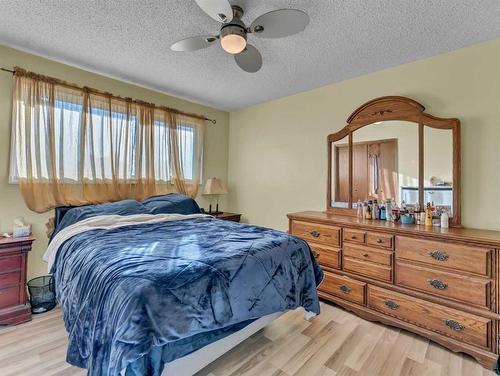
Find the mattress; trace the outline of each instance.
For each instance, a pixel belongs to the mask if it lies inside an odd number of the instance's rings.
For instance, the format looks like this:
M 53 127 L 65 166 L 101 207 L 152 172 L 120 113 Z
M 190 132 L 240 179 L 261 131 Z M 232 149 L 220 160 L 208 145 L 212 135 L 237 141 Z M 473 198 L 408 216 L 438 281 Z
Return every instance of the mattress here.
M 212 343 L 188 355 L 166 364 L 162 376 L 191 376 L 205 367 L 230 350 L 284 314 L 284 312 L 277 312 L 260 318 L 242 329 L 222 339 Z

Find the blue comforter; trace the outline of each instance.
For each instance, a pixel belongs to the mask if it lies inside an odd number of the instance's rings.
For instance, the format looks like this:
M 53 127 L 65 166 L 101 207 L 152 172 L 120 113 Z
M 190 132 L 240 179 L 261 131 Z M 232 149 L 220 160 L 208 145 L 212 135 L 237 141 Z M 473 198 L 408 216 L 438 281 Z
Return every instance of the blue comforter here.
M 164 363 L 181 357 L 242 328 L 254 320 L 265 315 L 302 306 L 308 311 L 319 313 L 319 305 L 316 288 L 323 276 L 306 242 L 293 236 L 274 230 L 204 217 L 200 218 L 88 231 L 71 237 L 60 247 L 52 270 L 56 281 L 56 293 L 63 310 L 66 328 L 69 333 L 67 360 L 71 364 L 88 369 L 88 375 L 117 375 L 123 369 L 127 369 L 127 375 L 160 375 Z

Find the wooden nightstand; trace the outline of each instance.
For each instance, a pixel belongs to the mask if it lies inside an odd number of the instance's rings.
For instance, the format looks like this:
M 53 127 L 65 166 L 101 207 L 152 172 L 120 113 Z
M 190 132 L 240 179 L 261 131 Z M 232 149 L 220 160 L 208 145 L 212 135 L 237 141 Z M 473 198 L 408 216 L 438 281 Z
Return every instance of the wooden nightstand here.
M 225 212 L 213 216 L 219 219 L 237 222 L 240 222 L 241 214 Z
M 0 238 L 0 325 L 14 325 L 32 320 L 31 319 L 31 309 L 27 302 L 26 279 L 26 274 L 28 253 L 31 249 L 34 238 L 30 236 L 21 238 Z

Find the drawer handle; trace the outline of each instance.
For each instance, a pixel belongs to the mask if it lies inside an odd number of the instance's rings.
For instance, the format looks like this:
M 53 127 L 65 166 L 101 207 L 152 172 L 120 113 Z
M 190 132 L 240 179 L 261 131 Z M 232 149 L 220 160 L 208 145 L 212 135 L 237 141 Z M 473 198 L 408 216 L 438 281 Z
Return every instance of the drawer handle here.
M 354 240 L 357 239 L 356 235 L 352 235 L 351 238 L 352 239 Z
M 316 257 L 316 259 L 320 257 L 320 254 L 317 252 L 313 250 L 312 249 L 312 253 L 314 257 L 315 259 Z
M 433 287 L 437 289 L 442 290 L 446 289 L 448 286 L 449 285 L 445 282 L 441 280 L 437 279 L 428 279 L 427 282 Z
M 395 310 L 398 308 L 399 308 L 399 304 L 396 303 L 396 302 L 389 300 L 385 300 L 384 303 L 384 305 L 390 309 Z
M 434 251 L 429 252 L 429 255 L 436 260 L 440 261 L 444 261 L 448 260 L 449 257 L 447 253 L 443 251 L 438 250 L 434 250 Z
M 450 328 L 455 331 L 460 331 L 464 329 L 465 327 L 464 325 L 454 320 L 448 319 L 444 320 L 443 319 L 444 324 Z
M 347 287 L 349 286 L 344 285 L 340 285 L 339 288 L 340 291 L 346 294 L 349 294 L 351 292 L 351 288 Z
M 313 231 L 310 231 L 310 235 L 316 238 L 320 236 L 320 233 L 315 230 L 311 230 Z
M 377 242 L 379 244 L 383 242 L 383 240 L 381 239 L 377 239 L 376 243 Z
M 368 253 L 364 253 L 363 256 L 364 257 L 369 257 L 369 254 Z

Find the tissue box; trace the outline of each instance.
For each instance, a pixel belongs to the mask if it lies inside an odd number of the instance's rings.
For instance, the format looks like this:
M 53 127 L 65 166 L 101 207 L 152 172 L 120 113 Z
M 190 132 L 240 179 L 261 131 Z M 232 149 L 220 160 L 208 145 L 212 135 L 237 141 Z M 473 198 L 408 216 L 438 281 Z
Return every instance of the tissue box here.
M 13 236 L 14 238 L 25 237 L 29 236 L 31 233 L 31 225 L 25 225 L 23 226 L 14 226 L 13 231 Z

